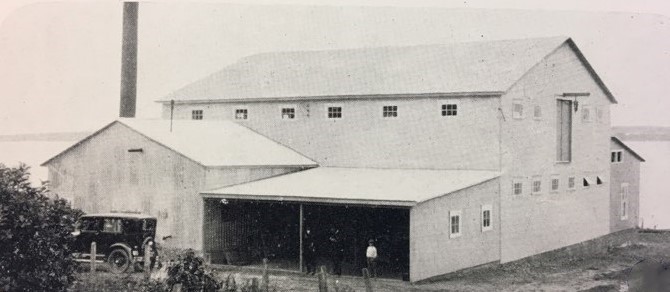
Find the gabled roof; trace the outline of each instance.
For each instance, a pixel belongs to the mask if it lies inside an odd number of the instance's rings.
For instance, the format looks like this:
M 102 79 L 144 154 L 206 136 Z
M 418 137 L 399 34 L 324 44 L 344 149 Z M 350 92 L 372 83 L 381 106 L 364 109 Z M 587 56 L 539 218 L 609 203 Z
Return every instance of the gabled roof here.
M 341 168 L 337 167 L 319 167 L 233 186 L 202 192 L 203 197 L 218 198 L 260 200 L 355 204 L 366 205 L 413 206 L 418 203 L 476 185 L 498 177 L 501 173 L 493 171 L 405 169 Z
M 626 150 L 635 157 L 642 162 L 645 162 L 645 159 L 643 158 L 631 148 L 628 146 L 622 141 L 619 138 L 612 136 L 611 139 L 613 141 L 619 145 Z
M 562 45 L 568 43 L 612 102 L 617 102 L 578 49 L 572 40 L 566 37 L 552 37 L 511 40 L 394 47 L 361 48 L 357 49 L 260 53 L 243 58 L 211 75 L 175 91 L 158 101 L 194 102 L 201 101 L 254 101 L 270 99 L 335 98 L 366 98 L 383 96 L 454 95 L 500 96 L 527 72 Z
M 247 128 L 230 121 L 174 120 L 170 132 L 170 120 L 119 119 L 113 122 L 75 144 L 42 164 L 44 165 L 88 140 L 115 124 L 120 124 L 171 150 L 180 154 L 204 166 L 317 166 L 316 162 Z

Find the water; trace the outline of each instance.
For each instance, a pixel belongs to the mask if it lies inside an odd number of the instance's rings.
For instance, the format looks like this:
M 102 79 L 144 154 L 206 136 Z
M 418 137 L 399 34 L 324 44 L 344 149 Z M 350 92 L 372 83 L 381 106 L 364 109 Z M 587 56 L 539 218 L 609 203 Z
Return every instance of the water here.
M 640 174 L 641 178 L 640 197 L 640 219 L 644 221 L 644 228 L 670 229 L 670 212 L 668 212 L 668 206 L 670 206 L 670 192 L 665 184 L 666 180 L 670 179 L 670 141 L 626 141 L 624 142 L 644 158 L 646 162 L 641 163 L 641 169 Z

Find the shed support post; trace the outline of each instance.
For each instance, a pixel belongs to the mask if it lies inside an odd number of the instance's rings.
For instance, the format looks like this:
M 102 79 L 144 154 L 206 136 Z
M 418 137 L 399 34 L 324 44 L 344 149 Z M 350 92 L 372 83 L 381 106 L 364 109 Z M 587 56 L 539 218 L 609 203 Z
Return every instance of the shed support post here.
M 300 231 L 299 240 L 299 246 L 300 244 L 299 253 L 299 269 L 302 274 L 303 270 L 303 260 L 304 262 L 303 255 L 303 236 L 304 232 L 303 221 L 304 216 L 303 212 L 304 212 L 303 208 L 303 204 L 300 204 L 299 213 L 299 233 Z

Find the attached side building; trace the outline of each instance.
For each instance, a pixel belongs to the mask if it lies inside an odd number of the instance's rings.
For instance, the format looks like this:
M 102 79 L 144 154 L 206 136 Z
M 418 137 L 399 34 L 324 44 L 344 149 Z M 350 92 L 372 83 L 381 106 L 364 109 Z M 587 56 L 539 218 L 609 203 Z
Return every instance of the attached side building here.
M 645 161 L 642 157 L 616 137 L 611 137 L 610 145 L 611 149 L 611 155 L 610 160 L 611 164 L 610 201 L 610 231 L 613 232 L 639 227 L 640 187 L 640 163 Z
M 172 131 L 169 120 L 150 120 L 120 119 L 108 125 L 43 163 L 49 170 L 50 191 L 73 198 L 73 206 L 89 213 L 124 212 L 136 212 L 154 215 L 158 218 L 157 239 L 172 247 L 202 249 L 202 199 L 198 194 L 204 190 L 256 180 L 316 166 L 313 161 L 252 131 L 234 123 L 223 121 L 198 122 L 190 121 L 174 121 Z

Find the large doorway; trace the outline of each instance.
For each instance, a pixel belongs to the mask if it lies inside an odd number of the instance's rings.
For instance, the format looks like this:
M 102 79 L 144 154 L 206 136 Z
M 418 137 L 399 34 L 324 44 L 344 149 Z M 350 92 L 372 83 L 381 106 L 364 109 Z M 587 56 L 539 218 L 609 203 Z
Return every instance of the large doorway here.
M 205 209 L 204 232 L 205 252 L 214 264 L 224 264 L 254 266 L 262 266 L 262 258 L 268 258 L 270 268 L 278 269 L 301 270 L 301 259 L 305 271 L 305 261 L 311 261 L 309 251 L 305 250 L 313 244 L 314 254 L 312 258 L 315 266 L 325 265 L 330 273 L 336 272 L 337 263 L 341 264 L 342 274 L 360 276 L 362 268 L 366 267 L 366 249 L 371 239 L 378 250 L 378 277 L 402 279 L 409 271 L 409 208 L 405 207 L 400 208 L 373 206 L 364 206 L 266 201 L 205 199 Z

